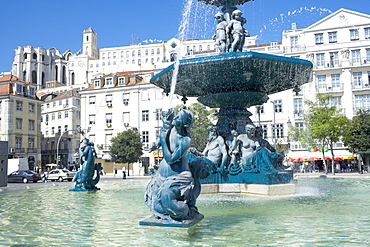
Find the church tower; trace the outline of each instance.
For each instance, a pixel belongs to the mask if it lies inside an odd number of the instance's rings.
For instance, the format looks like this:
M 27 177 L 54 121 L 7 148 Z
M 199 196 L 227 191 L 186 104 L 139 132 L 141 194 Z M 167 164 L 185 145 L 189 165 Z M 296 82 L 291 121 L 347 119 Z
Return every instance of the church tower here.
M 82 46 L 83 51 L 83 55 L 85 55 L 91 58 L 92 59 L 99 59 L 99 50 L 97 44 L 97 40 L 98 36 L 95 33 L 91 27 L 86 30 L 83 31 L 83 48 Z

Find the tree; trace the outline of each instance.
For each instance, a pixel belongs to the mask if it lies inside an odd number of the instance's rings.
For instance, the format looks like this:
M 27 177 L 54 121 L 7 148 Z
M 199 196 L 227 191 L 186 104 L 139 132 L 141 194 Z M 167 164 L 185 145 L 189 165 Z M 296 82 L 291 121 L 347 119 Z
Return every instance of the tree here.
M 189 109 L 194 115 L 194 122 L 190 131 L 190 133 L 192 137 L 192 145 L 190 145 L 198 150 L 202 150 L 205 148 L 207 141 L 208 137 L 207 128 L 210 125 L 212 125 L 214 120 L 216 119 L 214 113 L 215 115 L 216 110 L 214 109 L 208 109 L 202 104 L 198 103 L 194 103 L 187 107 L 188 111 Z M 183 107 L 183 105 L 179 105 L 175 107 L 175 115 L 179 109 Z
M 354 153 L 358 153 L 360 151 L 370 151 L 370 110 L 359 110 L 356 116 L 354 116 L 352 120 L 350 120 L 348 124 L 344 135 L 343 136 L 343 141 L 346 146 L 348 146 L 350 152 Z
M 128 164 L 136 162 L 140 159 L 143 153 L 142 148 L 141 138 L 139 132 L 135 130 L 130 129 L 125 131 L 117 133 L 117 135 L 111 139 L 112 144 L 109 153 L 115 162 L 124 163 L 128 163 Z
M 323 156 L 325 172 L 327 173 L 327 167 L 325 161 L 325 152 L 324 147 L 328 145 L 330 152 L 331 150 L 332 173 L 335 174 L 335 162 L 334 151 L 333 147 L 335 143 L 339 141 L 343 135 L 347 125 L 348 119 L 344 116 L 337 110 L 335 106 L 331 106 L 329 99 L 333 96 L 329 95 L 323 96 L 318 94 L 315 101 L 307 101 L 308 109 L 304 114 L 305 120 L 305 129 L 300 131 L 293 130 L 293 136 L 299 139 L 300 142 L 308 146 L 314 146 L 315 144 L 322 147 L 322 156 Z

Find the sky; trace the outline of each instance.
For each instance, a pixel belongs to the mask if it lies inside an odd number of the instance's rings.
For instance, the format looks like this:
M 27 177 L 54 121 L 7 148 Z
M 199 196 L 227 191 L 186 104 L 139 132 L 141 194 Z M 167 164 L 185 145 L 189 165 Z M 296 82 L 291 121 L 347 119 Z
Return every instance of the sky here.
M 82 32 L 90 27 L 98 34 L 98 48 L 126 46 L 135 43 L 146 44 L 152 42 L 165 41 L 175 37 L 206 39 L 211 39 L 214 32 L 215 23 L 213 16 L 221 9 L 217 7 L 206 5 L 195 0 L 91 0 L 0 0 L 1 13 L 0 18 L 0 72 L 7 72 L 11 70 L 15 49 L 19 46 L 25 46 L 29 45 L 46 49 L 54 47 L 62 53 L 69 49 L 75 54 L 82 46 Z M 358 0 L 354 1 L 346 0 L 281 0 L 256 0 L 238 6 L 247 20 L 245 27 L 252 36 L 258 35 L 257 43 L 261 44 L 273 41 L 281 41 L 281 31 L 290 29 L 292 22 L 297 23 L 297 28 L 303 28 L 310 25 L 341 8 L 344 8 L 370 15 L 370 7 L 369 0 Z M 183 19 L 184 5 L 192 1 L 189 22 L 185 27 L 184 36 L 179 36 L 179 27 Z

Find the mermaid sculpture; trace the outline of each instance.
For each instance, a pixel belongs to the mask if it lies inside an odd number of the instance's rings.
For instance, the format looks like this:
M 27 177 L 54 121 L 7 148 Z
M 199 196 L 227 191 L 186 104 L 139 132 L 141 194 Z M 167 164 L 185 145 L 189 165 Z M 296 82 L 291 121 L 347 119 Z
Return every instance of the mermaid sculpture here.
M 199 213 L 195 205 L 198 196 L 200 192 L 200 179 L 209 175 L 208 169 L 201 160 L 193 160 L 190 164 L 186 155 L 191 143 L 191 138 L 189 134 L 189 130 L 193 122 L 193 114 L 189 111 L 185 109 L 181 109 L 175 118 L 171 109 L 163 120 L 163 127 L 160 131 L 158 145 L 162 146 L 163 154 L 163 159 L 160 163 L 158 170 L 152 178 L 147 187 L 145 203 L 153 214 L 153 216 L 139 223 L 142 225 L 174 226 L 185 227 L 191 226 L 202 219 L 203 215 Z
M 73 179 L 75 183 L 74 188 L 69 191 L 79 191 L 100 190 L 96 186 L 100 179 L 100 172 L 102 168 L 100 164 L 95 164 L 95 160 L 96 154 L 94 146 L 94 143 L 90 142 L 88 138 L 84 138 L 81 145 L 79 149 L 80 159 L 80 164 L 82 164 L 82 168 L 77 172 Z M 95 171 L 96 171 L 96 175 L 93 179 Z

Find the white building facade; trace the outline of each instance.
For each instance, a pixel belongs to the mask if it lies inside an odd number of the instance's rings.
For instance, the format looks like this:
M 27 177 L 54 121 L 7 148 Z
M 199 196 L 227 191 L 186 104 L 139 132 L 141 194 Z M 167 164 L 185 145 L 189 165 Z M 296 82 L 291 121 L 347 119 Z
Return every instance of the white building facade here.
M 297 94 L 291 90 L 271 95 L 269 101 L 262 106 L 262 111 L 260 116 L 255 106 L 251 111 L 254 115 L 254 122 L 259 122 L 258 115 L 267 137 L 272 143 L 276 139 L 283 143 L 290 144 L 290 156 L 295 158 L 300 157 L 308 158 L 313 156 L 320 157 L 321 153 L 312 153 L 301 147 L 298 143 L 288 139 L 289 124 L 299 127 L 303 127 L 303 113 L 307 108 L 305 101 L 309 100 L 314 101 L 317 93 L 332 95 L 331 104 L 336 106 L 347 118 L 352 118 L 359 109 L 370 109 L 370 16 L 368 15 L 344 9 L 341 9 L 306 28 L 284 31 L 280 48 L 284 56 L 295 57 L 309 60 L 314 64 L 312 77 L 309 82 L 301 87 L 301 91 Z M 350 155 L 341 142 L 335 144 L 335 156 L 344 158 Z

